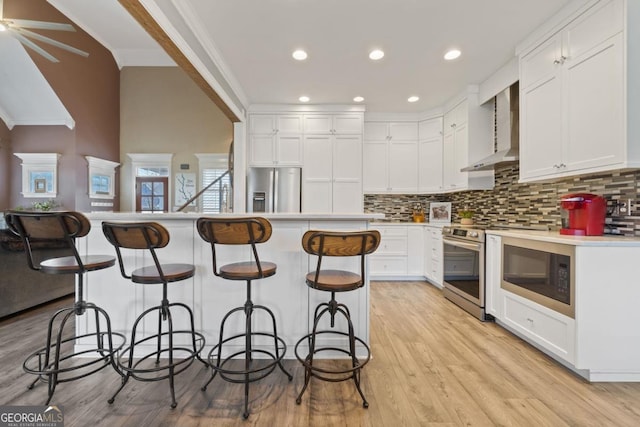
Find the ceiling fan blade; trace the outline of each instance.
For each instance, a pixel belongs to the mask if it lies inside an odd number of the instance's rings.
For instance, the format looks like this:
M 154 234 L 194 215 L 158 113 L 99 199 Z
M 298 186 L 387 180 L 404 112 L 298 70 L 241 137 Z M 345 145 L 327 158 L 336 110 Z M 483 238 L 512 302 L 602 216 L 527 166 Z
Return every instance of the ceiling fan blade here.
M 15 26 L 25 28 L 39 29 L 48 30 L 65 31 L 76 32 L 75 28 L 70 24 L 40 21 L 8 18 L 4 21 L 6 21 Z
M 27 47 L 33 50 L 47 59 L 58 64 L 59 60 L 54 57 L 34 43 L 22 35 L 15 31 L 11 31 L 13 37 L 14 37 Z
M 87 58 L 90 54 L 86 52 L 68 45 L 50 38 L 25 29 L 19 28 L 13 28 L 13 31 L 19 32 L 23 35 L 57 47 L 79 55 Z

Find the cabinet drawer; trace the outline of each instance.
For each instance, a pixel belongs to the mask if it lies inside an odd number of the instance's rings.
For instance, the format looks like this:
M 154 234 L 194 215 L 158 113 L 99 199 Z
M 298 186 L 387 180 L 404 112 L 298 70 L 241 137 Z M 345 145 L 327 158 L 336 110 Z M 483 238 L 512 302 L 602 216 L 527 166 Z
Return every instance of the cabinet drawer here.
M 575 321 L 572 319 L 544 308 L 534 303 L 504 291 L 504 315 L 503 320 L 510 326 L 544 348 L 563 359 L 573 364 L 574 360 L 575 336 Z
M 380 244 L 376 252 L 378 254 L 384 254 L 407 255 L 407 236 L 382 236 Z
M 401 275 L 403 276 L 407 274 L 407 259 L 403 256 L 372 256 L 369 258 L 370 264 L 370 275 L 374 276 L 377 275 L 382 275 L 386 276 L 391 275 Z

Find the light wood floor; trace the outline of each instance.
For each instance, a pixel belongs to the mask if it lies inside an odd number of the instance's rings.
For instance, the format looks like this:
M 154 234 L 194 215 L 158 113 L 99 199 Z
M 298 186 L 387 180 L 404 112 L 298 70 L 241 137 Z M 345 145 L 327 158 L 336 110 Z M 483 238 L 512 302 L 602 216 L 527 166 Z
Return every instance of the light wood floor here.
M 251 414 L 248 421 L 242 421 L 243 386 L 227 383 L 217 377 L 205 393 L 199 390 L 207 371 L 196 363 L 176 379 L 178 406 L 174 411 L 169 408 L 168 384 L 130 382 L 112 406 L 105 401 L 118 386 L 119 378 L 112 370 L 104 370 L 91 377 L 59 385 L 53 403 L 64 406 L 66 426 L 247 426 L 452 426 L 640 426 L 640 383 L 588 383 L 495 324 L 480 322 L 444 299 L 439 290 L 424 282 L 376 282 L 371 284 L 371 344 L 374 358 L 363 371 L 363 388 L 371 406 L 365 410 L 351 382 L 327 383 L 313 380 L 299 407 L 294 400 L 303 380 L 303 372 L 297 361 L 286 361 L 295 377 L 291 384 L 278 372 L 251 386 Z M 25 389 L 33 377 L 22 372 L 22 360 L 27 353 L 40 346 L 43 339 L 42 327 L 58 303 L 0 322 L 0 405 L 42 405 L 45 399 L 46 385 L 40 384 L 32 390 Z

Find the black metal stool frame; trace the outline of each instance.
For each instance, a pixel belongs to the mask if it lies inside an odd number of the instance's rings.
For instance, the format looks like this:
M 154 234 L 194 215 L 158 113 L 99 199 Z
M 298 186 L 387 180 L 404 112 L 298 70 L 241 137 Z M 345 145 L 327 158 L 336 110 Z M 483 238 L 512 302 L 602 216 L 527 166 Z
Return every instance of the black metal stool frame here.
M 246 300 L 244 305 L 235 308 L 226 313 L 221 323 L 218 343 L 211 350 L 208 356 L 208 360 L 212 370 L 211 378 L 202 386 L 203 392 L 219 372 L 224 381 L 245 384 L 245 400 L 243 418 L 247 419 L 249 415 L 248 403 L 249 395 L 249 384 L 266 377 L 278 366 L 291 382 L 292 377 L 281 363 L 286 351 L 286 344 L 282 338 L 278 336 L 275 317 L 272 311 L 268 307 L 253 303 L 251 295 L 251 281 L 273 276 L 275 272 L 275 265 L 268 271 L 263 271 L 263 263 L 260 261 L 255 243 L 261 243 L 269 239 L 271 232 L 270 225 L 267 229 L 268 221 L 263 218 L 229 218 L 225 219 L 199 218 L 197 222 L 197 228 L 201 237 L 211 245 L 214 275 L 229 280 L 246 280 Z M 250 277 L 238 277 L 227 273 L 217 267 L 216 244 L 222 244 L 251 245 L 255 269 Z M 225 338 L 224 333 L 225 322 L 234 314 L 242 311 L 245 315 L 245 332 L 240 334 Z M 263 310 L 270 316 L 274 333 L 252 331 L 251 320 L 254 310 Z M 230 236 L 217 236 L 213 226 L 221 223 L 228 227 L 242 227 L 246 225 L 246 238 L 236 239 Z M 224 344 L 243 337 L 245 341 L 245 349 L 229 355 L 222 359 L 222 348 Z M 256 336 L 265 336 L 274 338 L 274 353 L 266 350 L 253 348 L 252 339 Z M 223 366 L 234 358 L 244 354 L 245 358 L 244 370 L 226 369 Z M 261 367 L 251 367 L 254 352 L 267 355 L 273 360 Z
M 10 211 L 5 214 L 6 221 L 10 230 L 21 238 L 25 247 L 28 265 L 31 269 L 49 274 L 75 274 L 77 278 L 75 286 L 75 301 L 73 306 L 64 308 L 55 312 L 48 322 L 46 346 L 30 354 L 23 363 L 23 370 L 38 377 L 27 387 L 32 390 L 39 380 L 48 383 L 48 398 L 44 404 L 49 405 L 58 384 L 84 378 L 111 365 L 118 374 L 122 375 L 115 361 L 117 352 L 126 344 L 124 334 L 112 331 L 110 318 L 106 311 L 92 303 L 84 300 L 84 273 L 110 267 L 115 264 L 115 259 L 101 256 L 82 258 L 78 252 L 75 243 L 76 238 L 85 236 L 91 227 L 85 217 L 78 213 L 69 211 L 59 212 L 34 212 Z M 36 262 L 32 249 L 32 242 L 45 239 L 63 241 L 72 252 L 71 256 Z M 65 326 L 71 317 L 84 315 L 88 311 L 94 311 L 96 331 L 63 339 Z M 96 337 L 96 347 L 84 350 L 74 351 L 65 355 L 61 354 L 63 346 L 88 337 Z M 89 359 L 82 363 L 76 363 L 68 367 L 60 365 L 73 357 L 99 353 L 99 358 Z M 44 230 L 48 227 L 55 227 L 57 232 L 50 235 Z M 115 348 L 112 340 L 115 335 L 120 342 Z M 101 315 L 106 325 L 106 330 L 101 329 Z M 65 262 L 65 267 L 50 262 L 61 261 Z M 58 331 L 54 335 L 55 323 L 59 320 Z M 105 336 L 108 340 L 105 348 Z
M 365 274 L 365 255 L 372 253 L 377 249 L 381 238 L 377 231 L 350 232 L 315 231 L 310 230 L 303 237 L 303 248 L 307 253 L 318 256 L 315 272 L 307 275 L 306 284 L 312 288 L 331 292 L 331 297 L 329 302 L 320 303 L 314 311 L 314 321 L 312 331 L 300 339 L 295 346 L 295 356 L 305 367 L 305 382 L 296 399 L 297 404 L 301 403 L 302 397 L 308 386 L 312 377 L 329 382 L 338 382 L 353 380 L 357 390 L 363 401 L 363 407 L 368 409 L 368 403 L 361 388 L 360 377 L 362 368 L 370 361 L 371 353 L 369 346 L 361 339 L 355 335 L 349 309 L 345 304 L 336 302 L 336 292 L 347 292 L 360 288 L 366 283 Z M 323 272 L 322 267 L 323 256 L 360 256 L 360 275 L 338 270 L 325 270 L 330 274 L 344 275 L 346 279 L 341 283 L 339 281 L 332 285 L 323 283 L 321 276 Z M 348 355 L 351 360 L 351 367 L 344 369 L 324 369 L 313 365 L 314 356 L 318 353 L 325 351 L 340 352 Z M 316 347 L 316 337 L 324 335 L 338 335 L 348 337 L 349 345 L 348 350 L 338 347 Z M 335 316 L 339 313 L 344 317 L 348 326 L 348 332 L 332 330 L 335 326 Z M 329 312 L 331 330 L 318 330 L 318 326 L 323 316 Z M 309 349 L 308 354 L 304 357 L 299 354 L 299 346 L 304 341 L 308 341 Z M 363 346 L 366 354 L 359 359 L 356 354 L 356 342 Z M 349 238 L 360 245 L 352 244 L 350 248 L 340 248 L 340 241 L 346 242 Z M 331 242 L 325 246 L 326 239 Z
M 159 223 L 115 223 L 103 222 L 103 231 L 107 239 L 115 248 L 121 274 L 125 278 L 137 283 L 163 285 L 163 294 L 161 305 L 149 308 L 137 317 L 132 328 L 130 345 L 117 357 L 117 364 L 123 372 L 123 377 L 120 386 L 108 401 L 111 405 L 130 378 L 145 382 L 152 382 L 169 379 L 171 400 L 171 409 L 177 407 L 175 392 L 174 376 L 189 368 L 196 358 L 207 367 L 209 366 L 200 356 L 200 352 L 204 348 L 205 340 L 203 335 L 195 330 L 194 316 L 190 307 L 183 303 L 169 303 L 168 298 L 168 283 L 189 278 L 195 274 L 195 267 L 174 280 L 166 276 L 154 248 L 165 247 L 169 240 L 168 233 Z M 131 274 L 127 274 L 120 247 L 136 249 L 148 249 L 152 256 L 157 275 L 145 277 L 137 277 L 135 273 L 146 268 L 135 269 Z M 136 339 L 138 325 L 148 314 L 158 310 L 158 333 L 140 339 Z M 171 312 L 171 307 L 181 307 L 189 314 L 190 330 L 174 330 Z M 140 230 L 146 247 L 121 241 L 117 235 L 117 231 Z M 157 344 L 156 351 L 146 354 L 134 362 L 134 351 L 136 346 L 155 339 Z M 193 348 L 179 347 L 173 346 L 173 337 L 180 334 L 190 334 Z M 155 368 L 140 368 L 140 364 L 155 356 Z M 174 360 L 174 352 L 184 351 L 189 356 L 179 361 Z M 168 353 L 168 363 L 160 366 L 160 358 L 163 353 Z M 164 336 L 168 337 L 168 344 L 167 348 L 162 348 L 162 340 Z M 167 331 L 163 333 L 162 322 L 167 321 Z M 168 371 L 163 375 L 154 375 L 163 371 Z

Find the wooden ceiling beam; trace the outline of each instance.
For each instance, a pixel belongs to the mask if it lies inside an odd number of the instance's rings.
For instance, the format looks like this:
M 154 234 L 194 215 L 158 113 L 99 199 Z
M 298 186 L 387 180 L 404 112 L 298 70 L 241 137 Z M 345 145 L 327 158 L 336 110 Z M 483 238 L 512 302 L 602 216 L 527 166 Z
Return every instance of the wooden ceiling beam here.
M 208 83 L 200 73 L 180 50 L 144 7 L 140 4 L 138 0 L 118 0 L 129 13 L 147 32 L 150 36 L 154 38 L 171 58 L 175 61 L 177 65 L 187 73 L 190 77 L 203 91 L 225 115 L 230 121 L 235 122 L 241 121 L 238 117 L 228 106 L 218 94 Z

